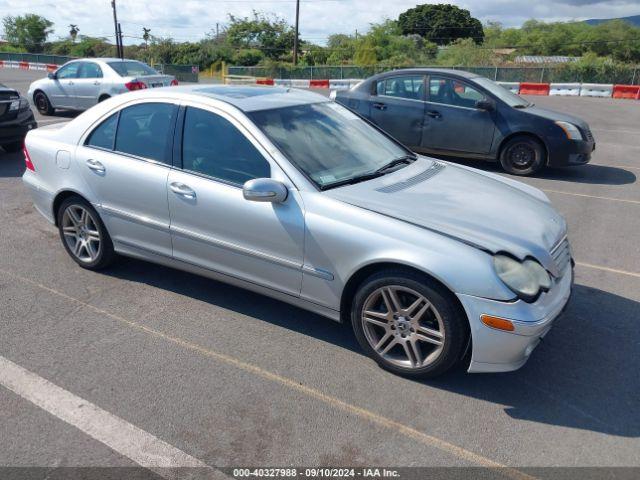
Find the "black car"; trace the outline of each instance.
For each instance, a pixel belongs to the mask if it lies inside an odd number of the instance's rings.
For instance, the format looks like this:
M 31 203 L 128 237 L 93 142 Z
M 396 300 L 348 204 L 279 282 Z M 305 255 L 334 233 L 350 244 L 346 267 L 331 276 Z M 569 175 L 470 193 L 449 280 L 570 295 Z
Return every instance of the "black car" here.
M 371 77 L 349 90 L 331 93 L 335 100 L 367 119 L 416 152 L 499 161 L 505 170 L 513 174 L 524 175 L 532 174 L 545 166 L 568 166 L 588 163 L 595 148 L 594 138 L 587 123 L 577 117 L 540 108 L 485 77 L 457 70 L 419 68 L 391 71 Z
M 23 144 L 24 138 L 29 130 L 37 127 L 37 123 L 31 110 L 27 99 L 21 97 L 17 91 L 0 84 L 0 145 L 6 152 L 15 152 L 20 150 Z

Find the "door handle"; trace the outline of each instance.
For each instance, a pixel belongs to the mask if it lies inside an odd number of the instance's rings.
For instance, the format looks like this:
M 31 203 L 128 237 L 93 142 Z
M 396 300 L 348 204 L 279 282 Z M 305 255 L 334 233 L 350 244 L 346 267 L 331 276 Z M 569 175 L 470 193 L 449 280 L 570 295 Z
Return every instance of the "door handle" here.
M 69 81 L 68 84 L 69 85 L 74 85 L 74 82 L 73 81 Z
M 172 182 L 169 186 L 172 191 L 177 194 L 189 199 L 195 199 L 196 195 L 195 191 L 188 186 L 184 184 L 177 182 Z
M 372 104 L 373 108 L 379 109 L 380 110 L 384 110 L 387 108 L 386 104 L 377 102 Z
M 91 159 L 89 159 L 85 161 L 88 167 L 88 168 L 99 173 L 104 173 L 106 170 L 104 166 L 101 162 Z
M 99 85 L 102 83 L 98 81 L 94 81 L 93 85 L 94 84 L 95 85 Z
M 427 111 L 426 114 L 431 117 L 434 118 L 441 118 L 442 115 L 437 111 L 433 111 L 433 110 L 431 111 Z

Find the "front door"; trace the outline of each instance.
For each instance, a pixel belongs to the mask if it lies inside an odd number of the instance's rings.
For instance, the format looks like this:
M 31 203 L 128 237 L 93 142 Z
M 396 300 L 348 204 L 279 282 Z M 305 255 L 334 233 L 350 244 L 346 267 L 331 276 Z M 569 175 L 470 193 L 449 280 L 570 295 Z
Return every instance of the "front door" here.
M 174 257 L 179 260 L 297 296 L 301 288 L 304 233 L 304 213 L 297 189 L 289 188 L 288 200 L 278 204 L 247 201 L 243 196 L 242 187 L 247 180 L 270 177 L 284 182 L 289 187 L 293 187 L 276 164 L 271 162 L 262 147 L 246 136 L 237 122 L 226 114 L 192 107 L 186 107 L 183 128 L 176 128 L 182 135 L 181 163 L 168 174 L 168 194 Z
M 78 109 L 84 110 L 88 109 L 97 103 L 103 78 L 102 70 L 98 64 L 91 62 L 82 62 L 78 73 L 78 77 L 75 81 L 75 90 L 76 104 Z
M 370 117 L 373 122 L 390 135 L 408 147 L 417 147 L 421 145 L 422 128 L 425 104 L 423 100 L 424 90 L 424 77 L 420 75 L 404 75 L 390 77 L 377 81 L 376 92 L 370 96 Z
M 169 211 L 167 197 L 167 180 L 171 166 L 170 153 L 172 137 L 178 106 L 170 103 L 146 102 L 125 108 L 109 117 L 90 133 L 84 143 L 76 152 L 76 162 L 93 194 L 93 200 L 115 244 L 136 248 L 171 257 L 172 249 L 169 228 Z
M 429 85 L 422 139 L 422 145 L 425 149 L 477 154 L 486 154 L 490 151 L 495 127 L 494 120 L 494 112 L 476 108 L 476 101 L 487 99 L 485 95 L 477 89 L 462 81 L 444 76 L 432 75 L 429 79 Z
M 65 65 L 56 71 L 55 78 L 51 79 L 47 86 L 46 93 L 51 103 L 54 108 L 66 108 L 75 109 L 77 106 L 75 95 L 75 83 L 77 79 L 81 62 L 73 62 Z

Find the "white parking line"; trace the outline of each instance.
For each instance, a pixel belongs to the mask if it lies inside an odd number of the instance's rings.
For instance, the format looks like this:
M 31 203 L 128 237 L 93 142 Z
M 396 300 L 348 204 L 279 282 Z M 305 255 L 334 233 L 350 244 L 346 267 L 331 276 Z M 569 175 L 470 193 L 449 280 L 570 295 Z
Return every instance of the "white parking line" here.
M 586 194 L 575 193 L 555 190 L 547 189 L 540 189 L 547 193 L 552 193 L 566 195 L 574 196 L 591 198 L 612 201 L 628 203 L 635 204 L 639 204 L 640 206 L 640 201 L 636 200 L 624 199 L 610 197 L 598 196 Z
M 169 473 L 163 469 L 178 468 L 198 468 L 213 474 L 210 478 L 228 478 L 220 472 L 214 470 L 201 461 L 139 428 L 14 363 L 0 355 L 0 384 L 54 416 L 75 427 L 86 434 L 140 465 L 164 476 Z
M 586 263 L 580 262 L 576 262 L 576 265 L 587 268 L 589 268 L 618 274 L 640 278 L 640 273 L 631 272 L 629 271 L 602 266 Z

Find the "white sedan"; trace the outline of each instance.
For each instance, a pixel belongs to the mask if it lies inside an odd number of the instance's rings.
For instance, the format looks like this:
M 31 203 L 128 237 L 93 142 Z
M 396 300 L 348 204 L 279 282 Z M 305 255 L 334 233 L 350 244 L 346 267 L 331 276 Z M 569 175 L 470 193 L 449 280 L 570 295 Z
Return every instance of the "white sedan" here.
M 143 62 L 132 60 L 123 60 L 116 58 L 90 58 L 74 60 L 66 63 L 54 72 L 49 73 L 47 77 L 36 81 L 31 84 L 27 95 L 41 115 L 52 115 L 56 109 L 74 110 L 83 111 L 104 100 L 118 94 L 141 89 L 179 85 L 174 76 L 161 74 Z

